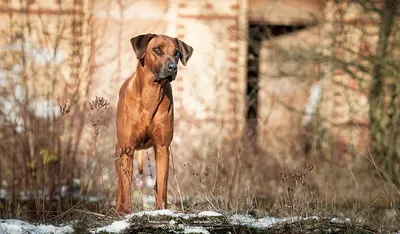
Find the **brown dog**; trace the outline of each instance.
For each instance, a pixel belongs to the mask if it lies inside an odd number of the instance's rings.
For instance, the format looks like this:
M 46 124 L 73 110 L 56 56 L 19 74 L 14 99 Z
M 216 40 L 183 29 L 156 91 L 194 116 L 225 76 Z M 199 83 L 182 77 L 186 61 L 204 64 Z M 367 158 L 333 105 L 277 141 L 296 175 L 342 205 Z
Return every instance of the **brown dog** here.
M 131 213 L 130 193 L 133 169 L 133 154 L 135 150 L 140 150 L 154 147 L 156 165 L 156 209 L 163 209 L 167 207 L 167 189 L 169 158 L 169 146 L 173 137 L 173 102 L 172 89 L 170 84 L 176 77 L 179 58 L 184 66 L 193 53 L 193 48 L 178 39 L 161 35 L 147 34 L 135 37 L 130 40 L 137 58 L 139 60 L 136 71 L 133 76 L 125 81 L 120 90 L 117 111 L 117 140 L 115 156 L 115 163 L 118 179 L 116 210 L 120 213 Z M 143 171 L 141 152 L 138 156 L 138 163 L 139 173 Z

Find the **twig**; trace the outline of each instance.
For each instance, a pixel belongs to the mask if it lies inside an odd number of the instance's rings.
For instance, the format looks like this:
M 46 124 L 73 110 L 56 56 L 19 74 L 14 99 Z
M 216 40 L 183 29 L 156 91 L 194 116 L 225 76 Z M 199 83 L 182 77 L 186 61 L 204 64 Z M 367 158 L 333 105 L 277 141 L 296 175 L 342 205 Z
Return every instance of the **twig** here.
M 216 185 L 218 176 L 218 166 L 220 158 L 220 154 L 221 142 L 221 127 L 219 128 L 218 141 L 217 158 L 217 162 L 215 168 L 215 178 L 213 187 L 212 191 L 215 192 Z
M 79 203 L 70 208 L 66 211 L 59 215 L 54 218 L 53 221 L 57 221 L 59 219 L 63 216 L 69 213 L 74 210 L 75 210 L 75 208 L 80 206 L 82 202 L 82 200 L 81 200 L 78 202 Z
M 171 156 L 172 166 L 174 175 L 174 179 L 177 185 L 177 189 L 179 194 L 181 206 L 182 212 L 184 209 L 184 208 L 182 196 L 180 189 L 180 188 L 176 175 L 174 160 L 174 158 L 171 145 L 169 147 Z
M 349 170 L 352 176 L 353 180 L 354 180 L 356 185 L 359 190 L 360 188 L 356 179 L 351 169 L 349 164 L 347 164 Z
M 101 217 L 107 217 L 107 215 L 105 215 L 93 212 L 82 210 L 78 209 L 80 210 L 76 209 L 78 210 L 74 210 L 78 212 L 79 212 L 93 215 Z

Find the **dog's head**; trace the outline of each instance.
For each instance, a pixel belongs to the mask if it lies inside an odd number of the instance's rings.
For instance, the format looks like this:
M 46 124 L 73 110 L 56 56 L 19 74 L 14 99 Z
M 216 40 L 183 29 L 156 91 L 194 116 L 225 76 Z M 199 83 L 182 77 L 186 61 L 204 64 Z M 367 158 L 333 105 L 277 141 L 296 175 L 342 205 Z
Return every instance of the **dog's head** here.
M 180 59 L 182 64 L 186 66 L 187 62 L 190 58 L 193 52 L 193 48 L 177 38 L 172 38 L 164 35 L 144 34 L 133 38 L 130 40 L 134 51 L 138 60 L 139 60 L 142 66 L 146 66 L 155 74 L 155 81 L 159 81 L 163 79 L 168 79 L 170 82 L 176 78 L 178 65 L 177 65 Z

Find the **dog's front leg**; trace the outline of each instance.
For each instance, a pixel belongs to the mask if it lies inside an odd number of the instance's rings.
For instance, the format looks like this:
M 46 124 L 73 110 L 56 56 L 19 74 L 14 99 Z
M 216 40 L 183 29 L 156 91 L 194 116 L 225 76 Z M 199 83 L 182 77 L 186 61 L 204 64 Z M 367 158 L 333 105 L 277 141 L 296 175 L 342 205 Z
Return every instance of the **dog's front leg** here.
M 133 152 L 130 148 L 128 153 L 127 150 L 121 150 L 127 152 L 121 152 L 119 158 L 116 158 L 115 163 L 118 179 L 117 200 L 116 209 L 118 213 L 127 214 L 132 213 L 131 206 L 131 188 L 133 172 Z
M 167 207 L 167 188 L 168 179 L 169 157 L 169 151 L 167 146 L 165 146 L 155 145 L 155 149 L 156 169 L 156 209 L 166 209 Z

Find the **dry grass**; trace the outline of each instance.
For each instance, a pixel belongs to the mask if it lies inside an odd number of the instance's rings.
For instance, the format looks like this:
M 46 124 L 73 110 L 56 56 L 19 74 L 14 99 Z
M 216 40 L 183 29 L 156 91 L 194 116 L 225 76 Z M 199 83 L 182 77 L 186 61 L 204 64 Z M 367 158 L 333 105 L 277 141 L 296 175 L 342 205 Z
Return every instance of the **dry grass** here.
M 171 165 L 169 191 L 171 209 L 188 212 L 197 212 L 205 210 L 214 210 L 225 214 L 234 213 L 248 214 L 257 217 L 268 215 L 283 217 L 294 216 L 308 217 L 312 216 L 349 218 L 352 224 L 357 225 L 369 224 L 378 229 L 394 229 L 400 227 L 398 198 L 395 189 L 388 191 L 389 185 L 376 178 L 369 161 L 362 157 L 354 157 L 354 161 L 348 161 L 344 166 L 321 160 L 318 154 L 308 155 L 294 150 L 289 156 L 281 157 L 281 162 L 275 161 L 273 156 L 245 145 L 235 146 L 229 155 L 222 153 L 220 144 L 209 144 L 208 150 L 196 155 L 197 160 L 185 161 L 191 157 L 180 153 L 183 149 L 171 156 Z M 112 119 L 108 101 L 97 97 L 90 105 L 90 123 L 92 124 L 91 157 L 106 165 L 100 164 L 88 171 L 93 176 L 88 176 L 82 184 L 80 195 L 98 194 L 101 200 L 97 202 L 67 199 L 57 202 L 55 206 L 43 199 L 32 204 L 24 203 L 17 200 L 13 203 L 6 201 L 0 202 L 0 218 L 16 218 L 46 222 L 66 222 L 78 219 L 93 211 L 92 216 L 110 220 L 118 219 L 110 203 L 114 198 L 115 186 L 114 171 L 112 159 L 108 154 L 110 150 L 101 149 L 103 142 L 110 140 L 110 133 L 114 129 L 107 127 Z M 139 184 L 133 183 L 134 190 L 132 198 L 134 210 L 154 210 L 154 204 L 143 199 L 154 195 L 152 189 Z M 154 171 L 149 167 L 144 176 L 136 179 L 142 180 L 148 177 L 154 179 Z M 76 223 L 78 229 L 84 231 L 92 221 Z M 99 183 L 105 172 L 112 176 L 109 180 Z M 151 153 L 147 155 L 148 166 L 154 160 Z
M 318 216 L 322 218 L 337 217 L 350 220 L 353 225 L 369 225 L 377 229 L 395 229 L 400 227 L 399 211 L 400 205 L 395 189 L 389 194 L 385 189 L 388 185 L 383 181 L 375 178 L 376 174 L 371 172 L 371 167 L 368 167 L 368 162 L 360 163 L 363 159 L 356 158 L 356 162 L 361 165 L 356 166 L 353 162 L 349 162 L 343 166 L 334 165 L 330 163 L 312 162 L 309 158 L 298 156 L 296 160 L 289 160 L 290 162 L 297 161 L 298 165 L 287 163 L 287 158 L 283 157 L 278 174 L 268 176 L 268 171 L 259 171 L 265 176 L 272 178 L 278 177 L 279 183 L 264 187 L 264 193 L 260 196 L 258 188 L 263 183 L 258 183 L 254 186 L 250 185 L 246 186 L 242 181 L 250 181 L 244 175 L 236 193 L 230 194 L 230 181 L 233 177 L 231 173 L 223 174 L 219 170 L 219 174 L 210 170 L 212 167 L 206 172 L 199 170 L 190 163 L 183 164 L 182 169 L 190 172 L 191 190 L 183 190 L 183 198 L 184 210 L 194 212 L 205 210 L 215 210 L 224 213 L 245 213 L 259 217 L 267 215 L 282 217 L 291 217 L 295 216 L 304 217 Z M 230 164 L 216 165 L 216 168 L 229 168 Z M 218 175 L 217 179 L 211 175 Z M 173 184 L 171 190 L 175 189 Z M 177 200 L 176 204 L 181 203 Z
M 252 174 L 240 169 L 241 177 L 234 193 L 231 187 L 234 170 L 230 163 L 219 160 L 209 160 L 216 163 L 208 166 L 185 163 L 179 165 L 180 160 L 174 157 L 175 172 L 171 167 L 170 176 L 170 209 L 188 212 L 197 212 L 207 210 L 213 210 L 226 214 L 239 213 L 248 214 L 259 219 L 267 215 L 281 217 L 307 217 L 316 216 L 327 219 L 333 217 L 350 220 L 349 224 L 336 228 L 346 230 L 358 231 L 367 230 L 394 230 L 400 228 L 398 203 L 396 204 L 396 197 L 384 192 L 385 186 L 381 180 L 374 179 L 374 174 L 365 169 L 350 166 L 340 167 L 313 161 L 299 155 L 297 160 L 290 160 L 286 157 L 282 157 L 278 169 L 272 170 L 265 169 L 258 171 L 260 177 L 267 177 L 276 183 L 268 184 L 267 180 L 248 183 Z M 70 205 L 60 205 L 58 211 L 46 210 L 48 206 L 39 211 L 35 211 L 37 215 L 33 218 L 28 208 L 21 203 L 16 203 L 16 208 L 11 209 L 12 205 L 8 202 L 1 202 L 0 213 L 2 218 L 16 218 L 46 222 L 58 223 L 84 219 L 73 226 L 84 233 L 88 228 L 98 226 L 119 218 L 110 205 L 109 201 L 113 199 L 113 185 L 107 192 L 111 194 L 108 199 L 100 202 L 64 201 Z M 153 196 L 153 190 L 134 184 L 135 189 L 132 197 L 134 210 L 149 210 L 154 209 L 154 204 L 145 200 L 144 197 Z M 323 227 L 333 227 L 327 222 L 288 224 L 280 226 L 279 230 L 298 231 L 316 230 Z M 148 170 L 149 176 L 154 178 L 154 171 Z M 263 154 L 247 156 L 254 159 Z M 189 173 L 185 177 L 181 177 L 185 173 Z M 103 223 L 99 220 L 108 220 Z

